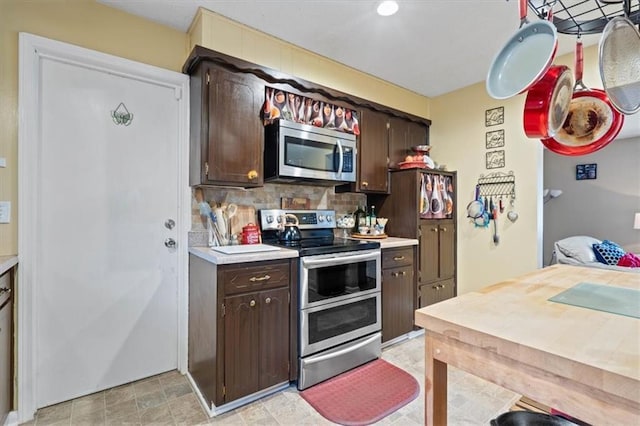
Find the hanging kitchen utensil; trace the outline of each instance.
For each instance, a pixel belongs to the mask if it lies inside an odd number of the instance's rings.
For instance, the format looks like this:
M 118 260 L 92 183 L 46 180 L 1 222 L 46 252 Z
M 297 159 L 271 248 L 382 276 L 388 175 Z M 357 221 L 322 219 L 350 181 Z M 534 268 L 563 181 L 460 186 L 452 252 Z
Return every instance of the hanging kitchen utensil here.
M 525 102 L 523 121 L 525 134 L 530 138 L 547 138 L 555 135 L 564 123 L 568 114 L 573 92 L 574 78 L 569 67 L 562 65 L 556 65 L 550 67 L 541 79 L 528 90 Z
M 481 218 L 484 211 L 484 206 L 480 198 L 480 186 L 476 184 L 475 195 L 475 199 L 467 205 L 467 217 L 474 219 Z
M 618 16 L 610 20 L 604 28 L 599 45 L 599 68 L 604 89 L 612 105 L 620 112 L 624 114 L 633 114 L 640 111 L 640 33 L 632 21 L 625 16 Z
M 567 117 L 563 125 L 553 137 L 542 139 L 542 143 L 550 150 L 559 154 L 572 156 L 589 154 L 602 148 L 612 141 L 621 130 L 625 117 L 611 105 L 605 92 L 599 89 L 590 89 L 582 82 L 584 60 L 582 43 L 578 35 L 575 53 L 575 86 Z
M 527 0 L 519 0 L 520 22 L 520 28 L 508 41 L 494 58 L 488 72 L 486 83 L 486 89 L 489 95 L 496 99 L 506 99 L 528 90 L 545 75 L 555 57 L 558 41 L 558 36 L 556 28 L 549 20 L 541 20 L 531 23 L 527 20 Z M 551 9 L 548 16 L 551 17 Z
M 493 241 L 495 245 L 498 245 L 500 240 L 498 233 L 498 211 L 495 207 L 492 211 L 494 226 Z

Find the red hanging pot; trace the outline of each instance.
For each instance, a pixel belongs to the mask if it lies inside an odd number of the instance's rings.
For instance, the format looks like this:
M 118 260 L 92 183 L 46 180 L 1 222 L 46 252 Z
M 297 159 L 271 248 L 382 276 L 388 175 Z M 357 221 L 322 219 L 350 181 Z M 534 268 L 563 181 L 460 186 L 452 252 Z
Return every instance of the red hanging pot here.
M 604 90 L 587 88 L 582 82 L 583 70 L 583 52 L 582 43 L 578 40 L 576 47 L 576 83 L 566 120 L 556 134 L 552 137 L 542 139 L 541 141 L 549 150 L 562 155 L 574 156 L 590 154 L 602 148 L 614 140 L 622 128 L 624 117 L 618 110 L 614 108 Z
M 568 114 L 574 85 L 574 78 L 570 69 L 563 65 L 557 65 L 549 68 L 541 80 L 534 84 L 527 93 L 523 117 L 524 133 L 530 138 L 547 138 L 553 136 L 562 126 Z

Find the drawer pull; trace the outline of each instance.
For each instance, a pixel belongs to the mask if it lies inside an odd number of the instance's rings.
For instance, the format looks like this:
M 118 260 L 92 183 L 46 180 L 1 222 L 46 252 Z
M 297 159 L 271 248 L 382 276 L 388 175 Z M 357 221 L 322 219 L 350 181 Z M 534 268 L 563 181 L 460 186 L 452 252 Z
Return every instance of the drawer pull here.
M 393 277 L 404 276 L 406 275 L 406 271 L 402 271 L 400 272 L 394 272 L 391 274 Z
M 403 255 L 399 256 L 396 256 L 392 259 L 395 261 L 400 261 L 405 259 L 405 256 Z
M 249 279 L 251 282 L 255 282 L 268 280 L 271 278 L 270 275 L 265 275 L 261 277 L 252 277 Z
M 266 305 L 267 304 L 270 304 L 271 302 L 271 298 L 267 297 L 265 300 Z
M 7 293 L 11 293 L 11 289 L 6 287 L 2 287 L 1 289 L 0 287 L 0 294 L 2 294 L 6 292 Z
M 251 300 L 249 305 L 251 306 L 249 307 L 254 307 L 256 304 L 255 300 Z

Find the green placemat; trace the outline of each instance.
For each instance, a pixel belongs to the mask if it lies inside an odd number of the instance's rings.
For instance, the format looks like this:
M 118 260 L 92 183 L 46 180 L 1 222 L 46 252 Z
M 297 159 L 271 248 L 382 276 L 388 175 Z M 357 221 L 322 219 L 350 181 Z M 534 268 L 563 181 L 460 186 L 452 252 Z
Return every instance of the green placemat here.
M 640 318 L 640 290 L 618 287 L 606 285 L 582 282 L 548 299 L 550 301 L 592 309 L 635 318 Z

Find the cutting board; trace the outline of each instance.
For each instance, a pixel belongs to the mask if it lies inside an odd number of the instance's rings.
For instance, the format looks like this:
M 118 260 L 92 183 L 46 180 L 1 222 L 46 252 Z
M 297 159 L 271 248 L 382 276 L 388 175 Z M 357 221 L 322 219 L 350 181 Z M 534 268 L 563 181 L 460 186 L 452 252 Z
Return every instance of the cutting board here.
M 211 247 L 211 251 L 212 250 L 226 254 L 242 254 L 258 252 L 277 251 L 281 248 L 273 246 L 262 244 L 246 244 L 244 245 L 239 245 L 221 246 Z
M 238 205 L 237 212 L 230 220 L 231 232 L 233 234 L 237 234 L 242 232 L 242 228 L 249 223 L 257 224 L 257 220 L 256 211 L 254 206 Z

